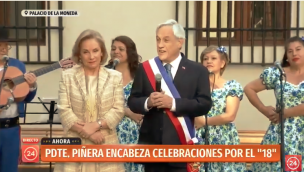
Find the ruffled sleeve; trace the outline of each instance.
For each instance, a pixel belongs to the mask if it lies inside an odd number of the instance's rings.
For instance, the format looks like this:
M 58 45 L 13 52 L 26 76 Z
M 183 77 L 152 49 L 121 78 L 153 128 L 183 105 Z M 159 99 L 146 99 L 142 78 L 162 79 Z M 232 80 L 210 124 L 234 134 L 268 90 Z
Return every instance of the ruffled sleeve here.
M 274 89 L 275 87 L 275 85 L 279 77 L 279 71 L 274 67 L 269 67 L 264 70 L 260 76 L 260 80 L 261 79 L 263 84 L 265 85 L 267 89 Z
M 227 84 L 229 88 L 229 90 L 227 96 L 228 98 L 228 96 L 237 97 L 241 100 L 243 99 L 243 86 L 242 88 L 241 84 L 234 80 L 232 80 Z

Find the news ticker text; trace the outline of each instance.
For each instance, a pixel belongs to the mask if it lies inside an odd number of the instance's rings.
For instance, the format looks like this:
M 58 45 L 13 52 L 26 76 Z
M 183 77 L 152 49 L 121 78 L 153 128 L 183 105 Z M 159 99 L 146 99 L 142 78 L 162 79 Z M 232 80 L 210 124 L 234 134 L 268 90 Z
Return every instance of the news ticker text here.
M 46 162 L 278 162 L 280 159 L 280 145 L 82 145 L 80 138 L 42 138 L 39 143 L 39 138 L 23 138 L 22 154 L 24 162 L 39 162 L 39 153 L 41 161 Z
M 75 145 L 71 146 L 67 145 L 57 145 L 51 146 L 41 145 L 41 160 L 45 162 L 66 162 L 70 161 L 75 162 L 275 162 L 279 161 L 280 157 L 279 145 L 266 146 L 248 145 L 238 145 L 234 146 L 226 145 L 218 145 L 216 146 L 212 145 L 208 146 L 200 145 Z

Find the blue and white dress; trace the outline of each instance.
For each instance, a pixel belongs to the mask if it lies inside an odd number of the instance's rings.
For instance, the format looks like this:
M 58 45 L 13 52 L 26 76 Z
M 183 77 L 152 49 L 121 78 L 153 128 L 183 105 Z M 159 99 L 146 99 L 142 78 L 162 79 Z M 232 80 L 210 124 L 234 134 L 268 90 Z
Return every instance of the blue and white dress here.
M 302 155 L 302 171 L 304 171 L 304 116 L 298 116 L 285 119 L 284 127 L 285 155 Z M 283 98 L 285 109 L 297 106 L 304 103 L 304 80 L 297 85 L 288 82 L 284 83 L 284 94 Z M 281 73 L 274 67 L 269 67 L 271 68 L 266 68 L 260 76 L 267 89 L 273 89 L 275 94 L 277 107 L 278 107 L 281 98 L 280 93 L 281 94 L 280 88 L 281 86 L 279 78 Z M 272 145 L 281 143 L 280 130 L 281 126 L 280 124 L 270 123 L 270 124 L 261 144 L 264 145 Z M 273 163 L 253 163 L 252 168 L 252 172 L 280 172 L 282 171 L 280 162 L 275 162 Z
M 117 127 L 118 139 L 120 144 L 138 144 L 139 132 L 140 125 L 133 120 L 126 116 L 124 116 L 120 123 L 119 123 Z M 144 167 L 142 164 L 132 163 L 124 163 L 125 168 L 126 172 L 144 172 Z M 127 107 L 127 104 L 128 98 L 130 95 L 131 90 L 133 82 L 131 82 L 124 87 L 125 107 Z
M 241 101 L 243 97 L 243 89 L 241 85 L 235 80 L 231 80 L 226 82 L 223 87 L 224 88 L 214 89 L 211 96 L 213 103 L 212 107 L 208 114 L 208 117 L 213 117 L 225 113 L 226 109 L 226 98 L 229 96 L 238 97 Z M 240 141 L 236 127 L 234 123 L 228 123 L 223 125 L 217 126 L 208 126 L 208 130 L 209 142 L 210 145 L 239 145 Z M 226 163 L 218 162 L 208 163 L 208 172 L 246 172 L 246 163 L 236 163 L 224 162 Z M 205 131 L 204 127 L 197 129 L 196 134 L 198 138 L 202 138 L 202 140 L 199 144 L 205 145 Z M 200 168 L 200 172 L 205 172 L 204 163 L 202 163 Z

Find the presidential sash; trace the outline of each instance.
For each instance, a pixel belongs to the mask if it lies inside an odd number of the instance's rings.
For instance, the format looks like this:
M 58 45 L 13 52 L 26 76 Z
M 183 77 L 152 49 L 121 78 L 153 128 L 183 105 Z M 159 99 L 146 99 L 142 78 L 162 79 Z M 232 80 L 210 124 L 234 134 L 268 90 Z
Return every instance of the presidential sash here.
M 143 67 L 152 87 L 154 91 L 156 90 L 155 85 L 156 81 L 155 80 L 155 75 L 157 74 L 161 74 L 162 76 L 161 89 L 169 96 L 175 98 L 181 98 L 180 95 L 173 82 L 170 78 L 163 65 L 159 57 L 154 57 L 156 58 L 143 62 Z M 195 136 L 195 129 L 193 121 L 192 122 L 188 116 L 177 117 L 169 110 L 171 109 L 165 109 L 165 111 L 175 128 L 179 137 L 179 139 L 182 145 L 192 145 L 198 142 L 198 140 Z M 187 163 L 187 171 L 190 172 L 199 172 L 200 167 L 200 163 Z

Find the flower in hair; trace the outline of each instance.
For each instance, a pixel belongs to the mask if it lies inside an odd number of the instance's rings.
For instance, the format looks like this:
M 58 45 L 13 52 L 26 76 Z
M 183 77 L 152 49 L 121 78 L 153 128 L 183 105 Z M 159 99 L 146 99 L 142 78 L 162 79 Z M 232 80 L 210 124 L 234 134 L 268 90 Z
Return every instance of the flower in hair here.
M 218 51 L 222 53 L 227 53 L 227 51 L 225 47 L 223 46 L 221 46 L 217 48 L 217 52 Z
M 304 36 L 303 35 L 301 39 L 302 39 L 303 42 L 304 40 Z

